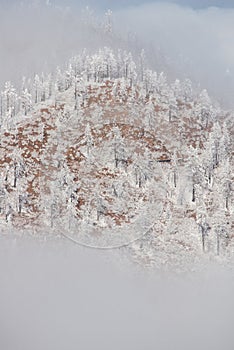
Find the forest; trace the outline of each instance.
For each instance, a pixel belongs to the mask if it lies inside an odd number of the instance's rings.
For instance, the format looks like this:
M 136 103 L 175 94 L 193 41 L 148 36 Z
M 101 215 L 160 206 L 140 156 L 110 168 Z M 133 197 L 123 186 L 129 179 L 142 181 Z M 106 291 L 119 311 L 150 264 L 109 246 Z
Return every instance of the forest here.
M 65 232 L 78 242 L 99 248 L 116 247 L 134 242 L 136 252 L 139 248 L 148 265 L 154 263 L 154 255 L 159 235 L 166 247 L 170 241 L 172 246 L 192 252 L 194 256 L 200 251 L 215 255 L 229 256 L 233 243 L 233 141 L 231 137 L 233 130 L 232 113 L 223 111 L 211 98 L 206 90 L 198 91 L 189 80 L 169 82 L 165 74 L 153 71 L 148 68 L 144 49 L 138 56 L 124 50 L 116 50 L 106 47 L 93 54 L 85 50 L 79 55 L 70 59 L 66 65 L 50 74 L 35 75 L 33 79 L 22 79 L 21 89 L 17 90 L 10 82 L 6 83 L 1 95 L 0 109 L 1 113 L 1 195 L 0 199 L 1 225 L 6 229 L 10 226 L 50 232 Z

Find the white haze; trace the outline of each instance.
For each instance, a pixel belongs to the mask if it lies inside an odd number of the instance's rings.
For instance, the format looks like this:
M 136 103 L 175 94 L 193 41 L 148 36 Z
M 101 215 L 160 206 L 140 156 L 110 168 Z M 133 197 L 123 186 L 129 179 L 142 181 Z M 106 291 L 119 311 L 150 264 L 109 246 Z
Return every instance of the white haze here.
M 234 9 L 210 8 L 199 10 L 168 3 L 152 3 L 126 9 L 120 11 L 116 15 L 117 23 L 121 20 L 121 27 L 124 32 L 133 30 L 143 42 L 150 42 L 151 46 L 155 50 L 160 49 L 163 55 L 167 57 L 167 65 L 165 65 L 165 69 L 171 77 L 175 77 L 182 78 L 189 77 L 197 84 L 201 84 L 201 88 L 206 88 L 222 103 L 226 106 L 234 106 L 233 98 L 234 92 L 234 48 L 233 44 L 234 36 Z M 151 57 L 154 67 L 157 67 L 158 62 Z
M 107 254 L 82 249 L 64 241 L 41 243 L 22 238 L 0 238 L 0 349 L 5 350 L 94 350 L 143 350 L 172 350 L 211 350 L 232 350 L 234 343 L 233 327 L 234 319 L 234 303 L 233 299 L 234 285 L 232 276 L 223 270 L 216 271 L 210 268 L 208 273 L 201 274 L 189 273 L 185 276 L 174 279 L 173 275 L 163 274 L 156 271 L 150 274 L 138 272 L 123 260 L 121 265 L 121 259 L 127 251 L 119 252 L 119 262 L 117 259 L 118 255 Z
M 66 7 L 42 4 L 36 2 L 32 5 L 20 3 L 15 3 L 0 7 L 0 85 L 2 87 L 5 81 L 10 80 L 19 87 L 23 76 L 32 77 L 36 74 L 53 72 L 58 65 L 62 65 L 74 55 L 75 55 L 85 48 L 89 50 L 97 50 L 101 47 L 111 45 L 110 38 L 97 28 L 105 22 L 101 15 L 99 20 L 93 11 L 77 6 L 73 9 Z M 118 39 L 115 44 L 118 45 Z
M 214 97 L 226 107 L 233 107 L 234 83 L 234 51 L 233 47 L 234 31 L 234 9 L 210 8 L 198 10 L 174 4 L 165 3 L 156 3 L 133 6 L 122 5 L 122 9 L 115 10 L 113 16 L 114 29 L 117 34 L 112 40 L 92 25 L 93 19 L 97 14 L 89 15 L 88 24 L 82 23 L 84 1 L 72 2 L 74 6 L 64 8 L 53 5 L 38 5 L 39 1 L 34 1 L 37 5 L 21 5 L 17 2 L 0 7 L 0 86 L 8 79 L 18 84 L 23 75 L 32 76 L 43 71 L 48 72 L 55 69 L 58 64 L 62 64 L 73 55 L 77 53 L 85 47 L 94 50 L 104 45 L 116 46 L 129 45 L 131 50 L 135 44 L 137 49 L 144 47 L 147 51 L 149 64 L 156 70 L 164 70 L 168 75 L 170 79 L 190 77 L 196 85 L 200 84 L 202 88 L 207 88 Z M 104 21 L 103 4 L 100 0 L 100 6 L 98 23 Z M 69 5 L 69 1 L 57 1 L 57 3 Z M 116 39 L 121 32 L 122 39 Z M 98 1 L 94 5 L 98 9 Z

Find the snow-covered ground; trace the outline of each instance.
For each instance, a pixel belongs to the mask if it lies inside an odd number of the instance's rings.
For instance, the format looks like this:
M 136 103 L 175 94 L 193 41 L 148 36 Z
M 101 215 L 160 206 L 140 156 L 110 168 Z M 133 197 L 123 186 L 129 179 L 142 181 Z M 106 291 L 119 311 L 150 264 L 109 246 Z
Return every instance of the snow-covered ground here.
M 48 233 L 65 237 L 71 242 L 91 248 L 110 249 L 125 248 L 134 261 L 148 267 L 157 267 L 165 269 L 187 269 L 191 265 L 194 270 L 201 261 L 212 260 L 230 264 L 233 258 L 234 197 L 233 192 L 233 125 L 231 115 L 224 112 L 212 102 L 206 90 L 201 92 L 193 91 L 191 81 L 168 83 L 164 74 L 150 71 L 144 65 L 142 53 L 138 63 L 133 61 L 131 53 L 105 48 L 92 56 L 86 52 L 71 60 L 64 71 L 57 69 L 56 74 L 45 77 L 35 76 L 34 81 L 24 81 L 24 88 L 19 95 L 10 83 L 6 84 L 1 100 L 0 219 L 1 232 L 9 232 L 13 230 L 33 232 L 37 235 Z

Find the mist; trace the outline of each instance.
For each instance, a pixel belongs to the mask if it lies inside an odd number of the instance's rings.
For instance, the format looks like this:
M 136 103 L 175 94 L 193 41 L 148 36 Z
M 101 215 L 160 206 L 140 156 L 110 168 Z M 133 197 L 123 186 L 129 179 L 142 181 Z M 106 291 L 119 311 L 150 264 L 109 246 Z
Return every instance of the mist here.
M 234 51 L 232 42 L 234 38 L 234 9 L 227 9 L 215 7 L 200 9 L 194 9 L 188 6 L 181 6 L 176 4 L 164 3 L 152 3 L 121 10 L 116 14 L 117 22 L 121 21 L 121 27 L 123 32 L 130 31 L 134 32 L 139 37 L 141 41 L 150 43 L 149 57 L 152 65 L 156 70 L 160 63 L 160 68 L 166 72 L 170 79 L 180 78 L 178 79 L 190 78 L 195 85 L 208 89 L 209 93 L 225 107 L 233 107 L 234 81 Z M 158 56 L 153 54 L 160 51 L 164 60 L 164 64 L 158 60 Z
M 0 8 L 0 87 L 8 80 L 13 82 L 19 88 L 23 77 L 32 78 L 35 74 L 48 73 L 53 73 L 57 66 L 62 66 L 73 56 L 78 54 L 86 48 L 91 51 L 95 51 L 104 46 L 112 45 L 109 38 L 102 29 L 105 20 L 102 15 L 98 15 L 91 9 L 83 7 L 78 4 L 71 8 L 64 5 L 51 5 L 44 2 L 28 2 L 24 3 L 10 3 Z
M 57 65 L 62 65 L 72 56 L 77 54 L 85 48 L 94 51 L 103 46 L 122 47 L 139 52 L 143 47 L 146 51 L 150 68 L 165 72 L 170 80 L 189 78 L 193 81 L 195 87 L 208 89 L 209 93 L 225 108 L 232 108 L 234 104 L 232 97 L 234 93 L 234 51 L 233 47 L 234 27 L 234 8 L 228 8 L 209 7 L 201 8 L 200 2 L 178 0 L 171 3 L 161 2 L 148 3 L 137 1 L 118 2 L 118 7 L 111 2 L 57 1 L 55 3 L 34 1 L 33 5 L 15 2 L 0 7 L 0 87 L 9 79 L 19 87 L 22 76 L 31 77 L 42 72 L 53 72 Z M 112 38 L 99 29 L 105 24 L 105 12 L 108 7 L 113 7 L 113 33 Z M 217 2 L 203 2 L 204 6 L 216 5 Z M 91 5 L 91 9 L 84 11 L 86 2 Z M 228 6 L 227 2 L 223 2 L 223 6 Z
M 205 272 L 197 274 L 189 272 L 181 277 L 157 271 L 140 270 L 124 260 L 125 251 L 120 251 L 115 255 L 101 252 L 85 250 L 60 239 L 45 242 L 12 235 L 0 239 L 0 348 L 6 350 L 62 350 L 85 349 L 140 350 L 144 348 L 149 350 L 158 348 L 162 350 L 177 349 L 183 350 L 188 349 L 219 349 L 232 350 L 234 343 L 232 327 L 234 320 L 234 304 L 233 299 L 234 285 L 232 277 L 225 269 L 209 266 Z

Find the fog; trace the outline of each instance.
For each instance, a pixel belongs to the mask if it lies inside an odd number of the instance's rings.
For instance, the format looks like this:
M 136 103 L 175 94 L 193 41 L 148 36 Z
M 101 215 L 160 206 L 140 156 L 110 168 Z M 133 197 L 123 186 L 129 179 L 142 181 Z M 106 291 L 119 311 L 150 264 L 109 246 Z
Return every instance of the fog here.
M 33 1 L 33 5 L 29 5 L 30 1 L 25 4 L 13 1 L 0 7 L 0 86 L 8 79 L 19 85 L 22 76 L 32 76 L 36 73 L 53 71 L 57 65 L 61 65 L 73 55 L 77 54 L 85 47 L 91 50 L 95 50 L 104 45 L 117 47 L 123 45 L 131 50 L 145 48 L 147 53 L 150 67 L 159 71 L 163 70 L 167 73 L 170 80 L 188 77 L 192 79 L 195 86 L 199 85 L 203 88 L 207 88 L 211 94 L 226 108 L 233 107 L 234 81 L 234 51 L 233 47 L 234 31 L 234 8 L 204 7 L 206 5 L 218 5 L 217 1 L 205 1 L 201 9 L 201 2 L 180 0 L 169 3 L 156 1 L 150 4 L 143 1 L 136 1 L 118 2 L 118 6 L 111 1 L 89 1 L 88 3 L 96 9 L 84 12 L 85 1 L 59 0 L 53 2 Z M 113 7 L 113 24 L 114 32 L 113 37 L 107 36 L 99 29 L 105 22 L 104 14 L 107 7 Z M 231 2 L 223 2 L 221 6 L 227 6 Z
M 9 237 L 0 238 L 0 348 L 6 350 L 73 350 L 77 349 L 128 350 L 157 349 L 164 350 L 175 349 L 186 350 L 219 349 L 232 350 L 234 345 L 233 325 L 234 319 L 234 303 L 233 299 L 234 283 L 231 275 L 224 270 L 211 267 L 205 272 L 198 274 L 189 272 L 182 276 L 169 275 L 156 270 L 149 272 L 137 269 L 125 261 L 126 251 L 121 251 L 115 255 L 80 249 L 63 240 L 52 240 L 46 243 L 39 242 L 32 239 Z
M 82 10 L 81 7 L 76 7 L 74 12 L 67 7 L 61 7 L 52 5 L 38 4 L 31 5 L 26 4 L 13 3 L 0 8 L 0 86 L 7 80 L 10 80 L 19 86 L 22 76 L 31 77 L 42 72 L 49 73 L 54 71 L 57 65 L 62 65 L 70 58 L 84 48 L 88 48 L 97 49 L 105 43 L 105 39 L 101 35 L 96 29 L 94 16 L 91 11 Z
M 121 10 L 116 14 L 118 23 L 121 17 L 121 27 L 123 32 L 130 31 L 134 31 L 143 42 L 149 41 L 154 51 L 160 50 L 166 59 L 165 69 L 170 77 L 174 77 L 182 78 L 189 77 L 195 84 L 200 84 L 202 88 L 207 88 L 211 94 L 225 106 L 233 107 L 234 81 L 234 49 L 232 44 L 234 37 L 234 9 L 208 8 L 200 10 L 174 4 L 167 4 L 158 3 L 154 4 L 147 4 L 127 9 Z M 150 57 L 154 67 L 157 68 L 157 58 Z

